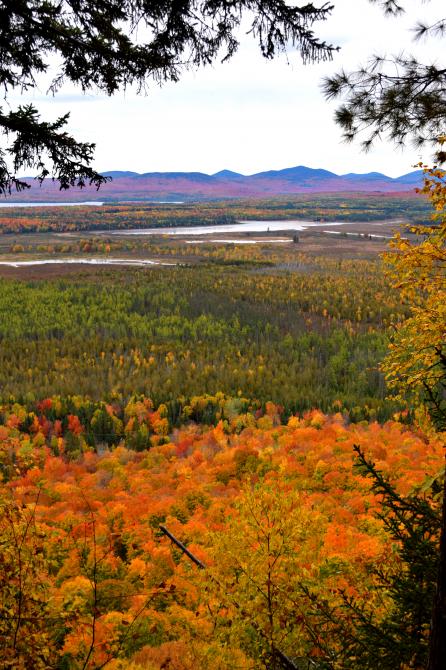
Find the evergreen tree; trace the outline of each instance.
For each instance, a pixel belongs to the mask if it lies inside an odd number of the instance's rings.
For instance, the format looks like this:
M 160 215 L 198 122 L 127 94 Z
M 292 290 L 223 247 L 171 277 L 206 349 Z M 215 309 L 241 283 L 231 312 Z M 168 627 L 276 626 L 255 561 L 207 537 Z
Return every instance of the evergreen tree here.
M 312 628 L 327 631 L 321 638 L 323 658 L 320 667 L 329 669 L 338 668 L 345 670 L 404 670 L 408 668 L 424 669 L 428 667 L 429 641 L 429 630 L 436 587 L 439 562 L 438 544 L 441 522 L 441 485 L 436 477 L 426 482 L 425 486 L 407 495 L 401 495 L 392 484 L 365 455 L 359 446 L 354 446 L 357 457 L 356 466 L 361 473 L 372 480 L 372 490 L 382 499 L 381 510 L 377 516 L 382 520 L 386 531 L 395 544 L 395 560 L 384 562 L 374 568 L 376 594 L 372 604 L 360 600 L 344 591 L 340 592 L 340 605 L 334 608 L 306 589 L 306 594 L 313 606 L 313 615 L 310 619 Z M 380 617 L 377 605 L 382 600 L 384 616 Z
M 446 152 L 437 146 L 437 140 L 446 130 L 446 68 L 443 62 L 422 63 L 411 54 L 403 52 L 396 56 L 376 55 L 356 71 L 348 72 L 342 70 L 333 76 L 325 78 L 323 86 L 326 99 L 341 98 L 345 101 L 335 111 L 335 120 L 344 132 L 344 139 L 349 142 L 359 136 L 363 137 L 362 146 L 364 150 L 370 149 L 375 140 L 386 137 L 398 145 L 404 145 L 410 138 L 418 147 L 430 142 L 436 149 L 436 162 L 446 161 Z M 414 26 L 415 41 L 431 37 L 444 38 L 446 34 L 446 17 L 420 21 Z M 394 17 L 403 14 L 405 4 L 394 0 L 370 0 L 384 8 L 386 14 Z M 441 53 L 441 45 L 437 52 Z
M 315 22 L 325 20 L 332 10 L 332 5 L 325 3 L 319 7 L 309 3 L 297 7 L 285 0 L 241 0 L 229 3 L 223 0 L 198 0 L 150 2 L 146 0 L 99 0 L 94 3 L 82 0 L 65 0 L 61 2 L 50 0 L 4 0 L 0 5 L 0 84 L 6 95 L 14 89 L 25 92 L 35 87 L 37 77 L 49 69 L 50 59 L 56 57 L 61 65 L 50 86 L 50 93 L 56 93 L 65 81 L 70 81 L 80 86 L 82 90 L 95 89 L 110 95 L 131 85 L 142 91 L 150 80 L 160 83 L 178 80 L 184 69 L 210 64 L 218 57 L 224 60 L 231 57 L 238 48 L 237 28 L 246 16 L 251 22 L 250 33 L 257 39 L 263 56 L 270 59 L 290 45 L 298 48 L 305 63 L 330 58 L 334 49 L 316 36 L 311 28 Z M 6 149 L 0 150 L 0 193 L 27 187 L 27 183 L 17 178 L 17 171 L 26 168 L 37 169 L 39 181 L 51 175 L 60 182 L 61 189 L 90 183 L 99 187 L 106 179 L 89 167 L 95 145 L 76 141 L 64 129 L 69 115 L 62 116 L 53 123 L 42 121 L 35 106 L 29 104 L 10 111 L 0 110 L 0 129 L 10 142 Z M 50 173 L 48 158 L 53 167 Z

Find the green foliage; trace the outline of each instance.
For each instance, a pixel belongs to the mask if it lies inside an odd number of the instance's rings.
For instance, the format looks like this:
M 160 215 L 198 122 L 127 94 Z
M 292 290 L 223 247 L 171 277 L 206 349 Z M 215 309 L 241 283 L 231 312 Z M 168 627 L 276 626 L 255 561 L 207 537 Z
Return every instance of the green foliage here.
M 323 87 L 326 99 L 341 97 L 344 101 L 335 112 L 335 120 L 344 132 L 344 140 L 351 141 L 359 135 L 364 137 L 361 145 L 364 150 L 369 150 L 376 140 L 386 136 L 397 145 L 404 145 L 410 138 L 418 147 L 428 142 L 436 146 L 435 160 L 441 163 L 446 160 L 446 153 L 436 140 L 445 132 L 446 110 L 445 87 L 446 83 L 446 70 L 442 61 L 423 63 L 413 54 L 400 51 L 397 55 L 373 54 L 367 64 L 352 72 L 341 71 L 324 79 Z M 422 19 L 413 26 L 414 39 L 425 39 L 429 37 L 445 38 L 446 18 L 437 16 L 426 19 L 424 10 Z M 371 0 L 384 6 L 386 14 L 395 15 L 405 13 L 404 3 L 394 0 Z
M 173 422 L 179 421 L 178 407 L 185 407 L 193 397 L 222 392 L 232 397 L 242 396 L 264 404 L 269 400 L 281 404 L 287 413 L 319 407 L 327 412 L 335 406 L 350 409 L 361 407 L 355 418 L 388 418 L 397 406 L 385 400 L 385 387 L 376 366 L 386 351 L 386 324 L 405 313 L 384 281 L 379 265 L 372 262 L 301 258 L 294 273 L 265 268 L 259 273 L 245 269 L 201 267 L 143 271 L 118 270 L 89 279 L 25 282 L 2 280 L 0 298 L 0 338 L 2 342 L 0 384 L 4 401 L 13 396 L 28 402 L 50 396 L 90 396 L 94 401 L 127 399 L 139 394 L 152 398 L 157 405 L 167 401 Z M 108 444 L 118 442 L 123 428 L 112 424 L 105 410 L 90 428 L 98 433 L 109 435 Z M 191 417 L 202 422 L 213 420 L 216 410 L 210 407 Z M 143 446 L 144 434 L 138 438 Z
M 151 203 L 127 204 L 123 201 L 118 204 L 107 203 L 98 208 L 92 206 L 71 208 L 63 207 L 37 208 L 9 208 L 7 217 L 0 217 L 0 231 L 9 236 L 22 233 L 121 230 L 131 229 L 233 224 L 240 220 L 293 220 L 361 222 L 400 219 L 421 223 L 429 219 L 430 205 L 422 198 L 409 194 L 353 194 L 345 193 L 340 195 L 324 194 L 299 195 L 274 197 L 267 200 L 255 199 L 241 199 L 206 202 L 187 202 L 180 205 Z M 76 244 L 72 239 L 52 240 L 53 247 L 59 251 L 67 248 L 71 251 L 84 250 L 86 244 L 97 251 L 104 247 L 105 237 L 94 240 L 81 240 Z M 121 237 L 119 248 L 135 248 L 132 239 L 127 237 L 124 242 Z M 116 236 L 111 236 L 105 241 L 113 248 L 117 240 Z M 41 238 L 32 248 L 35 252 L 42 243 Z M 124 191 L 118 195 L 125 201 L 127 195 Z M 101 199 L 108 197 L 101 193 Z
M 94 144 L 78 142 L 63 129 L 68 120 L 68 114 L 52 122 L 42 122 L 37 109 L 32 105 L 19 106 L 16 111 L 9 111 L 5 114 L 0 107 L 0 129 L 8 138 L 12 135 L 14 140 L 8 148 L 8 153 L 13 155 L 13 168 L 11 172 L 5 157 L 5 151 L 0 149 L 0 194 L 5 195 L 15 189 L 19 191 L 30 188 L 30 184 L 16 177 L 18 170 L 32 168 L 38 171 L 37 180 L 41 183 L 50 173 L 42 157 L 47 154 L 53 166 L 53 178 L 58 180 L 61 190 L 76 186 L 81 188 L 88 184 L 98 187 L 110 180 L 88 167 L 93 157 Z M 0 64 L 0 85 L 5 82 L 1 80 L 4 52 L 2 48 Z M 2 6 L 2 20 L 5 11 Z

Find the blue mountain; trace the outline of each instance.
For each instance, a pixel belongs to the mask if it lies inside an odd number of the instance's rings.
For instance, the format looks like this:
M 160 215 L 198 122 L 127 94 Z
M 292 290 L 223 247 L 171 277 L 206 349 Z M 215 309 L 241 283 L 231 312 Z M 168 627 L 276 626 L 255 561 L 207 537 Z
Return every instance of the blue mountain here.
M 113 178 L 113 179 L 117 178 L 134 177 L 140 177 L 139 173 L 131 171 L 109 171 L 101 173 L 104 176 L 108 176 Z
M 185 179 L 197 182 L 208 182 L 213 180 L 213 176 L 204 173 L 198 172 L 153 172 L 151 173 L 144 173 L 139 176 L 143 177 L 147 177 L 161 179 Z
M 399 177 L 393 180 L 401 184 L 408 184 L 419 185 L 422 183 L 423 175 L 423 170 L 418 170 L 406 174 Z
M 304 166 L 297 166 L 280 170 L 273 170 L 257 173 L 250 176 L 252 178 L 284 179 L 288 181 L 297 182 L 319 179 L 324 180 L 338 177 L 335 173 L 322 169 L 315 169 Z
M 348 179 L 350 181 L 380 181 L 385 180 L 387 181 L 393 179 L 381 173 L 377 172 L 372 172 L 368 173 L 361 174 L 355 173 L 348 173 L 340 176 L 344 179 Z
M 246 178 L 241 174 L 230 170 L 224 169 L 214 174 L 213 173 L 212 177 L 220 179 L 235 179 Z

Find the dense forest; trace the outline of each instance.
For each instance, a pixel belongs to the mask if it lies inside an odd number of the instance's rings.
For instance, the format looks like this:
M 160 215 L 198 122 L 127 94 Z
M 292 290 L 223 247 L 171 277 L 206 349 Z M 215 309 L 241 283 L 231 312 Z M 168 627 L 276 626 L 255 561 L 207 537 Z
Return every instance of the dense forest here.
M 14 208 L 8 210 L 6 214 L 0 210 L 0 233 L 7 235 L 22 233 L 119 230 L 149 227 L 182 227 L 194 225 L 214 225 L 235 223 L 238 219 L 269 220 L 301 219 L 311 221 L 368 221 L 402 219 L 408 222 L 421 223 L 427 221 L 430 213 L 429 202 L 411 193 L 397 194 L 347 194 L 338 195 L 286 196 L 266 200 L 252 199 L 242 199 L 193 203 L 171 204 L 147 203 L 129 204 L 125 203 L 105 204 L 99 207 L 90 206 L 82 207 Z
M 173 413 L 195 395 L 222 393 L 242 396 L 261 404 L 271 400 L 282 405 L 288 414 L 317 407 L 328 412 L 335 406 L 349 411 L 357 419 L 366 418 L 389 419 L 396 407 L 386 396 L 383 379 L 377 367 L 387 348 L 387 328 L 407 313 L 396 292 L 389 289 L 379 261 L 341 260 L 293 254 L 293 264 L 261 263 L 261 249 L 236 249 L 218 264 L 141 270 L 130 269 L 92 272 L 86 277 L 28 282 L 3 279 L 0 300 L 0 387 L 3 398 L 38 400 L 51 395 L 87 395 L 95 400 L 126 399 L 138 393 L 172 406 Z
M 384 624 L 392 596 L 382 588 L 382 568 L 388 581 L 401 574 L 404 563 L 397 551 L 398 542 L 390 537 L 378 516 L 382 491 L 373 492 L 368 481 L 354 465 L 353 446 L 356 442 L 391 480 L 399 495 L 405 496 L 428 475 L 435 475 L 442 449 L 440 441 L 427 442 L 398 422 L 349 426 L 345 416 L 338 413 L 328 418 L 316 410 L 283 422 L 280 408 L 269 402 L 264 411 L 249 410 L 246 401 L 219 396 L 193 400 L 190 417 L 206 416 L 207 406 L 217 411 L 213 426 L 206 427 L 190 420 L 182 429 L 171 429 L 164 406 L 155 407 L 148 399 L 130 400 L 119 419 L 114 405 L 101 403 L 93 408 L 82 399 L 45 398 L 30 412 L 21 404 L 2 405 L 0 465 L 9 495 L 3 495 L 1 523 L 2 586 L 10 579 L 8 597 L 3 600 L 0 628 L 5 651 L 23 660 L 23 667 L 163 669 L 184 669 L 285 667 L 271 659 L 271 647 L 294 659 L 293 666 L 322 668 L 359 667 L 351 658 L 360 609 L 375 629 Z M 416 593 L 424 595 L 413 615 L 425 620 L 433 587 L 434 559 L 428 554 L 424 560 L 425 580 Z M 163 524 L 210 569 L 202 571 L 164 537 L 159 527 Z M 439 522 L 424 527 L 424 547 L 435 540 Z M 404 648 L 404 630 L 392 630 L 394 649 Z M 14 608 L 14 590 L 21 582 L 22 610 Z M 419 655 L 426 655 L 426 640 L 412 643 Z M 108 448 L 107 437 L 121 434 L 119 446 Z M 432 499 L 431 514 L 438 514 L 438 504 Z M 394 668 L 392 658 L 381 668 Z M 414 651 L 410 644 L 403 661 Z
M 84 234 L 80 212 L 46 210 L 32 214 L 23 229 L 11 218 L 12 235 L 2 235 L 0 294 L 0 588 L 0 638 L 7 668 L 70 670 L 262 670 L 402 670 L 427 668 L 429 629 L 439 564 L 444 402 L 436 393 L 442 382 L 443 290 L 436 273 L 444 242 L 441 226 L 420 227 L 414 222 L 393 240 L 394 251 L 381 258 L 394 224 L 378 224 L 372 235 L 361 225 L 339 230 L 288 231 L 285 237 L 240 235 L 228 240 Z M 83 267 L 76 263 L 84 258 L 167 261 L 166 265 Z M 109 210 L 84 210 L 90 217 L 109 222 Z M 135 218 L 121 225 L 136 226 L 140 210 L 129 208 Z M 221 205 L 210 204 L 211 220 Z M 399 388 L 406 383 L 411 400 Z
M 201 0 L 107 0 L 100 2 L 28 0 L 0 3 L 0 81 L 4 102 L 0 111 L 0 195 L 26 198 L 53 191 L 68 206 L 0 207 L 0 670 L 444 670 L 446 658 L 446 169 L 446 68 L 440 63 L 446 23 L 437 6 L 412 23 L 413 3 L 393 0 L 366 0 L 355 15 L 352 3 Z M 315 80 L 327 102 L 338 100 L 333 117 L 347 143 L 357 140 L 367 153 L 380 141 L 430 154 L 433 168 L 418 162 L 425 184 L 412 193 L 321 193 L 325 176 L 334 190 L 344 184 L 411 188 L 413 174 L 390 183 L 378 173 L 344 175 L 339 182 L 326 171 L 304 168 L 264 172 L 254 191 L 238 190 L 238 176 L 225 169 L 215 176 L 175 174 L 171 182 L 157 172 L 150 192 L 140 179 L 136 190 L 115 190 L 117 202 L 107 201 L 107 176 L 94 170 L 95 140 L 113 160 L 162 161 L 257 165 L 295 154 L 346 166 L 348 154 L 337 152 L 323 108 L 309 110 Z M 321 65 L 289 88 L 280 64 L 261 69 L 245 42 L 253 37 L 264 58 Z M 215 62 L 210 76 L 162 99 L 156 94 L 143 109 L 134 98 Z M 256 193 L 262 197 L 189 201 L 192 183 L 198 180 L 232 182 L 223 189 L 199 188 L 200 195 Z M 126 91 L 125 110 L 113 129 L 114 107 L 102 98 Z M 48 106 L 44 91 L 73 106 L 73 114 Z M 385 145 L 379 155 L 387 173 L 399 163 Z M 71 197 L 90 196 L 97 187 L 95 205 L 69 206 Z M 388 55 L 366 55 L 377 34 Z M 394 19 L 389 31 L 381 26 L 374 11 Z M 407 50 L 407 29 L 424 47 Z M 306 188 L 306 192 L 266 199 L 270 187 L 275 194 Z M 147 202 L 150 195 L 168 196 L 181 202 Z M 365 56 L 364 64 L 350 71 L 357 49 Z M 238 52 L 235 70 L 219 70 Z M 350 153 L 352 168 L 368 165 Z M 132 192 L 144 200 L 129 202 Z

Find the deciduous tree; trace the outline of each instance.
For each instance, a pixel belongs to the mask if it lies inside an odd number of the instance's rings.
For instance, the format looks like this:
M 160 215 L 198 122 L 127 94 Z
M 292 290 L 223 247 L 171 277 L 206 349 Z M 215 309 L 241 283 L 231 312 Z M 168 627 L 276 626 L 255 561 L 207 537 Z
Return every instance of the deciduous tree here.
M 216 634 L 237 648 L 241 648 L 256 661 L 256 667 L 265 667 L 271 670 L 296 666 L 286 660 L 311 653 L 311 642 L 305 632 L 303 612 L 296 612 L 296 603 L 299 599 L 300 582 L 310 577 L 312 564 L 316 559 L 318 547 L 322 542 L 323 530 L 322 518 L 316 511 L 310 512 L 302 503 L 302 495 L 292 487 L 281 486 L 279 491 L 270 484 L 260 484 L 254 487 L 247 486 L 223 532 L 213 534 L 213 565 L 209 569 L 211 577 L 207 585 L 213 595 L 211 611 L 215 618 Z
M 54 649 L 49 633 L 48 619 L 51 613 L 48 600 L 49 580 L 48 574 L 50 567 L 45 552 L 44 534 L 37 528 L 34 514 L 35 506 L 24 507 L 13 498 L 3 494 L 0 500 L 0 638 L 2 665 L 4 669 L 22 668 L 26 670 L 44 670 L 50 666 Z
M 402 299 L 410 301 L 412 315 L 404 322 L 397 326 L 389 354 L 383 366 L 391 385 L 426 409 L 434 429 L 444 436 L 446 429 L 446 172 L 435 168 L 426 170 L 425 185 L 423 191 L 431 199 L 435 212 L 432 226 L 415 226 L 410 231 L 418 236 L 413 241 L 398 235 L 394 244 L 395 252 L 389 255 L 395 284 L 399 288 Z M 428 670 L 439 670 L 443 667 L 446 656 L 446 479 L 443 470 L 443 501 L 438 582 L 433 612 Z M 446 138 L 441 138 L 440 145 L 444 144 Z

